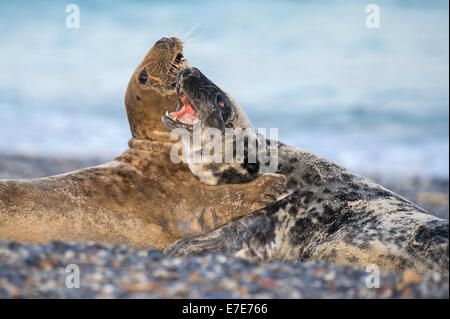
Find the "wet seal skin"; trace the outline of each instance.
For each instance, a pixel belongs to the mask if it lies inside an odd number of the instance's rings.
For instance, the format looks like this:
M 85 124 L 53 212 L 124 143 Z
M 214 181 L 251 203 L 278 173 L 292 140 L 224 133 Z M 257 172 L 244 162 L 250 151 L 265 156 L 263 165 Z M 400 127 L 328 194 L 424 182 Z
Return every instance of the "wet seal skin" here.
M 176 38 L 162 38 L 151 48 L 130 79 L 125 98 L 125 103 L 132 136 L 128 144 L 130 148 L 112 161 L 101 165 L 46 178 L 27 180 L 0 180 L 0 238 L 25 242 L 71 241 L 82 242 L 95 241 L 110 244 L 126 244 L 142 248 L 154 248 L 162 250 L 177 239 L 211 231 L 238 217 L 266 206 L 285 190 L 286 179 L 283 175 L 263 176 L 246 184 L 208 186 L 198 181 L 184 164 L 174 164 L 169 157 L 173 144 L 160 119 L 165 110 L 175 108 L 178 100 L 174 81 L 179 70 L 186 67 L 181 41 Z
M 292 193 L 279 201 L 207 234 L 179 240 L 167 248 L 165 252 L 172 255 L 201 255 L 211 252 L 231 255 L 250 260 L 277 261 L 303 261 L 326 262 L 363 267 L 373 263 L 383 270 L 402 271 L 408 268 L 420 273 L 432 270 L 448 275 L 449 256 L 448 251 L 448 221 L 434 216 L 398 195 L 363 177 L 355 174 L 325 159 L 304 150 L 278 143 L 279 163 L 277 173 L 286 175 L 288 188 Z M 198 69 L 190 68 L 180 73 L 178 79 L 180 101 L 193 109 L 193 113 L 200 121 L 202 130 L 205 122 L 220 130 L 226 127 L 244 128 L 249 124 L 247 117 L 238 104 L 202 74 Z M 244 164 L 236 164 L 232 167 L 227 164 L 196 167 L 192 172 L 209 184 L 225 184 L 231 181 L 250 180 L 259 176 L 257 170 Z M 170 112 L 162 121 L 170 128 L 178 127 Z M 219 104 L 216 96 L 222 97 Z

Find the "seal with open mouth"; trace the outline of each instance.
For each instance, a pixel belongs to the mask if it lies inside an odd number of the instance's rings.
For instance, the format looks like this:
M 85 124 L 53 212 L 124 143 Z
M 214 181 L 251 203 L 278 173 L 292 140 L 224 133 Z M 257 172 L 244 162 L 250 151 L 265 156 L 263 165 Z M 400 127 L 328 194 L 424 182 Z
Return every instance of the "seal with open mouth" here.
M 155 43 L 131 77 L 125 97 L 125 104 L 133 138 L 129 142 L 129 149 L 112 161 L 101 165 L 51 177 L 29 180 L 0 180 L 0 238 L 25 242 L 46 242 L 54 240 L 83 242 L 96 241 L 111 244 L 127 244 L 143 248 L 163 249 L 177 239 L 210 231 L 219 227 L 237 217 L 247 214 L 272 202 L 284 190 L 286 180 L 282 175 L 263 177 L 247 184 L 209 186 L 201 183 L 191 174 L 187 166 L 174 164 L 169 155 L 174 142 L 170 138 L 160 119 L 165 110 L 176 108 L 178 99 L 174 81 L 179 70 L 186 67 L 181 41 L 176 38 L 163 38 Z
M 162 117 L 162 121 L 166 127 L 170 129 L 179 128 L 185 128 L 191 131 L 196 125 L 201 124 L 203 129 L 210 127 L 221 129 L 243 127 L 252 127 L 247 117 L 244 113 L 238 116 L 236 112 L 240 111 L 235 107 L 237 104 L 226 92 L 222 90 L 206 77 L 197 69 L 193 67 L 183 69 L 178 75 L 176 82 L 176 87 L 178 98 L 178 108 L 174 111 L 169 113 L 168 110 Z M 200 123 L 200 117 L 203 121 Z M 215 112 L 207 109 L 210 108 Z
M 143 140 L 165 140 L 169 141 L 168 134 L 160 120 L 161 115 L 168 109 L 177 104 L 177 96 L 175 86 L 177 73 L 182 69 L 186 67 L 188 63 L 183 54 L 183 48 L 182 43 L 178 38 L 171 37 L 158 40 L 135 70 L 129 82 L 125 96 L 125 104 L 130 128 L 133 138 Z
M 164 251 L 173 255 L 200 254 L 211 252 L 227 254 L 252 260 L 267 260 L 328 262 L 363 267 L 373 263 L 381 269 L 398 271 L 412 268 L 418 272 L 435 270 L 448 275 L 449 258 L 448 251 L 448 221 L 434 216 L 396 194 L 323 158 L 303 150 L 278 142 L 278 173 L 286 176 L 291 194 L 271 205 L 244 217 L 208 234 L 179 240 Z M 180 72 L 177 83 L 181 108 L 162 117 L 167 128 L 183 127 L 188 124 L 191 129 L 197 121 L 201 130 L 211 127 L 222 131 L 226 128 L 251 128 L 246 115 L 234 101 L 195 67 Z M 205 164 L 200 162 L 190 170 L 198 179 L 209 184 L 221 184 L 257 178 L 260 173 L 246 160 L 242 163 L 223 163 Z

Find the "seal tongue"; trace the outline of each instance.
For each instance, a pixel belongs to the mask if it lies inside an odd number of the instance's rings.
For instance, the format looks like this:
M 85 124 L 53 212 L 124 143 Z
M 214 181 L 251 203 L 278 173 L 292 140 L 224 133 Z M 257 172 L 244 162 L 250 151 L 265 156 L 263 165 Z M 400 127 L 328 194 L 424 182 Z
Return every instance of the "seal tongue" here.
M 184 96 L 180 97 L 181 108 L 175 112 L 171 112 L 169 115 L 172 120 L 180 120 L 180 121 L 191 125 L 196 123 L 194 122 L 198 121 L 198 119 L 195 111 L 190 104 L 188 99 Z
M 170 113 L 175 115 L 178 117 L 180 117 L 186 113 L 191 115 L 195 115 L 196 113 L 191 106 L 188 100 L 185 96 L 182 96 L 180 99 L 182 104 L 182 108 L 178 111 Z

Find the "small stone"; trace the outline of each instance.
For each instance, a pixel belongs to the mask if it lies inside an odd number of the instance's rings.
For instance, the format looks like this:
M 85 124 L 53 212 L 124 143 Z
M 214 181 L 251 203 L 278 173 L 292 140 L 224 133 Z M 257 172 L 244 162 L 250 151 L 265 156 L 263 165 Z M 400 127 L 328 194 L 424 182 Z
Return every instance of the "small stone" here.
M 195 282 L 199 282 L 203 281 L 203 278 L 199 275 L 196 273 L 192 273 L 187 277 L 187 281 Z
M 403 274 L 402 280 L 396 286 L 396 288 L 397 290 L 401 290 L 405 287 L 411 284 L 421 283 L 421 278 L 417 273 L 412 270 L 408 269 Z
M 263 287 L 268 288 L 272 287 L 278 284 L 277 283 L 277 282 L 278 281 L 267 278 L 262 278 L 258 280 L 258 284 Z
M 324 275 L 324 279 L 327 281 L 331 281 L 334 280 L 336 275 L 334 271 L 332 271 Z

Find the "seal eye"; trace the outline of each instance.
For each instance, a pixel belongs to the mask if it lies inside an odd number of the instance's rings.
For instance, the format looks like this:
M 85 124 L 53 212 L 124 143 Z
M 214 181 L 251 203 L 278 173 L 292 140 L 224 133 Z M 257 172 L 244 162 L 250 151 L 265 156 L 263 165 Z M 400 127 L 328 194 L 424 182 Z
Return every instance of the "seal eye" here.
M 139 82 L 143 85 L 144 84 L 146 84 L 148 77 L 147 73 L 145 69 L 143 69 L 139 74 L 138 78 Z
M 220 95 L 218 95 L 216 101 L 217 105 L 218 105 L 223 108 L 225 107 L 225 103 L 223 99 Z

